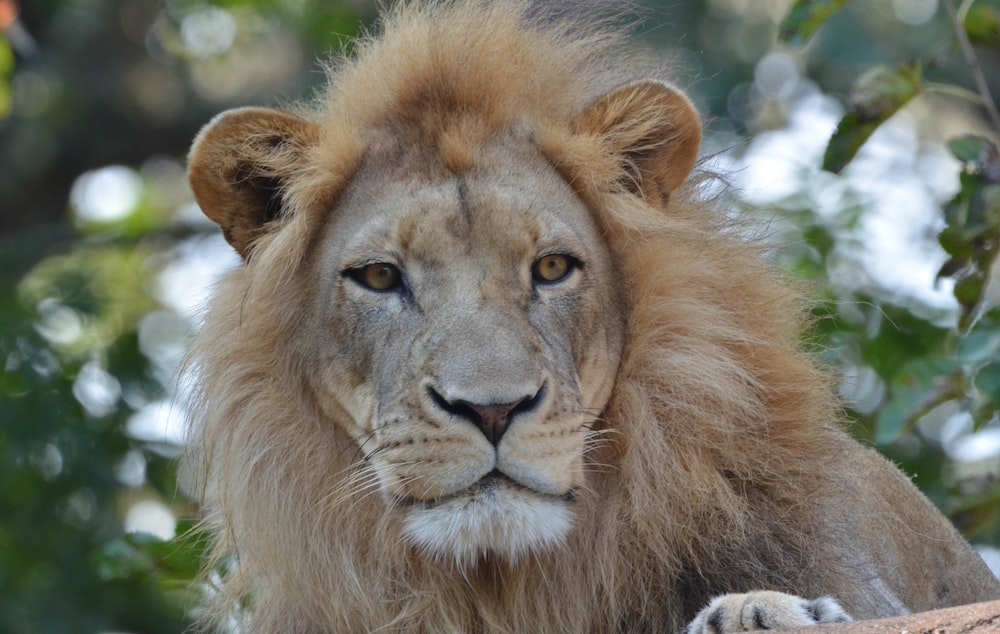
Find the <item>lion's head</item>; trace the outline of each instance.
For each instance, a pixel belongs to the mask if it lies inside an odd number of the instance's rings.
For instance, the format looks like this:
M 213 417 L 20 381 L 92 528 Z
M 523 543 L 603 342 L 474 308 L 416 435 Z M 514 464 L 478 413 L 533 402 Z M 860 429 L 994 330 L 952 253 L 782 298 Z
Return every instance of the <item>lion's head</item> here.
M 513 558 L 560 543 L 570 527 L 573 491 L 584 485 L 583 456 L 592 425 L 607 401 L 621 348 L 623 323 L 612 261 L 584 204 L 531 142 L 514 134 L 485 143 L 470 164 L 456 171 L 419 145 L 414 151 L 390 141 L 383 147 L 372 145 L 317 237 L 311 267 L 317 292 L 300 315 L 313 326 L 298 337 L 308 340 L 308 379 L 329 420 L 357 442 L 358 456 L 391 512 L 400 516 L 405 537 L 435 557 L 470 565 L 487 552 Z
M 331 71 L 330 89 L 314 107 L 294 112 L 247 108 L 222 114 L 201 132 L 190 155 L 190 180 L 199 203 L 243 257 L 243 265 L 223 279 L 193 350 L 191 369 L 200 389 L 194 456 L 200 459 L 218 555 L 237 552 L 221 606 L 246 593 L 255 595 L 255 621 L 263 630 L 370 629 L 389 624 L 430 630 L 542 627 L 542 618 L 575 631 L 614 622 L 668 588 L 708 533 L 740 530 L 724 511 L 741 505 L 730 484 L 750 470 L 773 471 L 759 456 L 726 457 L 722 448 L 763 425 L 793 425 L 826 414 L 825 386 L 808 361 L 793 351 L 797 312 L 739 236 L 719 232 L 712 212 L 682 186 L 695 161 L 700 135 L 699 119 L 687 98 L 665 83 L 633 79 L 611 52 L 618 37 L 598 22 L 555 20 L 518 4 L 474 2 L 404 6 L 387 20 L 381 37 L 360 41 L 355 57 Z M 658 577 L 628 602 L 614 598 L 620 586 L 653 569 Z

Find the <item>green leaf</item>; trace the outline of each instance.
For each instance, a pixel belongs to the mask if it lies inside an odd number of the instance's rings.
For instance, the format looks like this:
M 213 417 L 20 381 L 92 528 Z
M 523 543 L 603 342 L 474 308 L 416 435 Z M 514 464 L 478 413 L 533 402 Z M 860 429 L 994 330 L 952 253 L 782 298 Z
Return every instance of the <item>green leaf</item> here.
M 965 20 L 965 29 L 970 40 L 974 43 L 992 46 L 1000 46 L 1000 8 L 978 5 L 971 8 Z
M 916 63 L 906 63 L 896 69 L 885 67 L 876 67 L 863 74 L 857 81 L 851 93 L 849 112 L 842 118 L 827 147 L 823 162 L 823 169 L 837 174 L 851 161 L 860 148 L 877 128 L 894 114 L 904 105 L 921 92 L 923 84 L 921 67 Z
M 980 271 L 976 271 L 964 277 L 956 282 L 954 290 L 954 295 L 963 306 L 974 306 L 979 300 L 982 291 L 986 281 L 986 275 Z
M 28 394 L 30 388 L 30 384 L 22 373 L 18 372 L 10 372 L 0 371 L 0 396 L 7 398 L 11 398 L 22 397 Z
M 839 122 L 836 130 L 828 143 L 823 160 L 822 169 L 838 174 L 853 158 L 864 143 L 878 127 L 878 123 L 865 122 L 857 113 L 849 113 Z
M 1000 363 L 996 362 L 992 362 L 981 368 L 976 374 L 974 381 L 975 385 L 980 392 L 995 404 L 1000 403 Z
M 131 533 L 108 542 L 96 555 L 95 562 L 98 573 L 103 580 L 140 580 L 138 579 L 192 581 L 199 575 L 207 547 L 207 536 L 196 528 L 181 527 L 185 532 L 170 540 L 165 541 L 155 536 L 142 533 Z
M 14 54 L 7 40 L 5 39 L 0 39 L 0 75 L 5 82 L 9 78 L 5 77 L 13 72 L 15 65 L 15 59 Z
M 201 571 L 203 563 L 208 558 L 209 539 L 207 534 L 198 526 L 182 520 L 178 525 L 178 535 L 171 540 L 161 543 L 156 549 L 161 565 L 170 577 L 190 581 L 194 580 Z
M 949 226 L 942 230 L 938 236 L 939 242 L 945 252 L 957 259 L 967 260 L 971 258 L 975 255 L 975 250 L 970 246 L 971 241 L 975 238 L 976 234 L 962 228 L 953 227 Z M 946 276 L 951 274 L 939 274 L 939 276 Z
M 920 394 L 917 390 L 908 389 L 898 391 L 881 409 L 878 413 L 875 441 L 878 445 L 885 445 L 894 441 L 903 433 L 908 422 L 910 413 L 918 408 L 921 402 Z
M 894 441 L 918 420 L 929 412 L 932 406 L 953 398 L 955 392 L 948 379 L 955 371 L 958 366 L 957 361 L 950 358 L 929 356 L 909 362 L 890 384 L 890 396 L 878 415 L 874 441 L 881 446 Z
M 987 156 L 988 149 L 992 143 L 989 140 L 983 137 L 972 135 L 968 135 L 954 138 L 948 141 L 947 145 L 949 149 L 956 158 L 966 163 L 971 163 L 980 161 Z
M 954 293 L 960 304 L 961 309 L 958 322 L 958 332 L 967 333 L 973 328 L 981 316 L 983 305 L 981 299 L 982 293 L 985 288 L 985 276 L 977 273 L 961 279 L 956 283 Z
M 94 554 L 94 562 L 100 578 L 104 581 L 147 578 L 153 575 L 156 569 L 156 563 L 155 558 L 144 552 L 143 545 L 151 543 L 154 538 L 132 535 L 128 535 L 109 542 L 99 551 Z
M 995 531 L 1000 513 L 1000 488 L 987 477 L 972 478 L 973 483 L 978 481 L 981 492 L 973 491 L 961 491 L 949 501 L 947 514 L 964 535 L 970 538 L 975 535 Z
M 1000 346 L 1000 333 L 994 328 L 978 328 L 959 339 L 957 351 L 959 362 L 964 365 L 973 365 L 985 362 L 993 358 Z M 984 319 L 980 324 L 988 320 Z
M 935 281 L 942 280 L 940 279 L 958 275 L 964 271 L 969 265 L 969 259 L 966 257 L 953 257 L 946 261 L 940 268 L 935 277 Z
M 974 431 L 978 431 L 986 424 L 995 418 L 997 414 L 997 404 L 989 399 L 981 398 L 976 400 L 974 406 L 971 407 L 970 414 L 972 418 Z
M 779 37 L 781 41 L 793 46 L 802 46 L 825 21 L 844 6 L 850 0 L 796 0 L 782 21 L 779 28 Z
M 996 145 L 985 137 L 965 136 L 950 140 L 948 146 L 953 155 L 965 164 L 960 176 L 960 191 L 944 206 L 944 219 L 948 225 L 938 234 L 941 247 L 952 257 L 939 269 L 938 277 L 956 277 L 954 294 L 961 307 L 959 322 L 960 331 L 965 332 L 979 319 L 985 300 L 984 295 L 995 260 L 1000 249 L 1000 159 Z
M 921 66 L 915 62 L 907 62 L 894 69 L 884 66 L 877 66 L 863 73 L 857 80 L 851 91 L 850 100 L 851 111 L 859 114 L 863 119 L 871 121 L 883 121 L 893 114 L 921 91 L 923 83 Z

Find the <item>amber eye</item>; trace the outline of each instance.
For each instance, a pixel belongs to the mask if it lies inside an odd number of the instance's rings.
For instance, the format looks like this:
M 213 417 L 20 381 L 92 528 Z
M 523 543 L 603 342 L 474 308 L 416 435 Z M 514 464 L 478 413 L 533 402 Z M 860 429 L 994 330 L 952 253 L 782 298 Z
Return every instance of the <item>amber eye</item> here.
M 570 272 L 577 266 L 577 262 L 569 256 L 564 254 L 550 254 L 540 258 L 532 265 L 532 275 L 535 281 L 543 283 L 552 283 L 560 281 L 569 275 Z
M 350 270 L 349 274 L 355 281 L 368 288 L 375 291 L 389 291 L 399 286 L 401 279 L 401 274 L 398 268 L 392 264 L 381 262 L 377 262 L 365 266 Z

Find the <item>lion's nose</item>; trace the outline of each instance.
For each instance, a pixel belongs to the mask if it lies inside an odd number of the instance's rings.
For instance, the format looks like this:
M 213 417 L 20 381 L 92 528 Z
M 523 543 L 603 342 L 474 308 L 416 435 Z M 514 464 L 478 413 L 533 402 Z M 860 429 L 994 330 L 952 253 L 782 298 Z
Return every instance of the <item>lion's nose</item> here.
M 463 399 L 447 400 L 432 388 L 428 389 L 433 401 L 442 409 L 453 415 L 460 417 L 474 424 L 494 446 L 498 445 L 514 418 L 520 414 L 530 411 L 535 408 L 542 399 L 545 387 L 543 386 L 535 394 L 513 402 L 498 404 L 483 404 L 471 402 Z

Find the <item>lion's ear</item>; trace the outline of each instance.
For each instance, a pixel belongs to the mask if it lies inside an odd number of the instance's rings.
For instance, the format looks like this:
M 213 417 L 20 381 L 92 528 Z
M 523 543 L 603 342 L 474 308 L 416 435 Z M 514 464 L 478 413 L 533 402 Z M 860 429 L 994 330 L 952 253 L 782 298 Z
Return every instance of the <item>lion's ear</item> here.
M 657 81 L 643 81 L 619 87 L 601 96 L 584 110 L 576 120 L 576 128 L 579 132 L 596 135 L 620 161 L 623 183 L 628 189 L 652 201 L 662 202 L 684 182 L 695 163 L 701 137 L 700 118 L 690 100 L 680 91 Z
M 289 178 L 304 165 L 308 148 L 318 143 L 318 129 L 316 125 L 299 117 L 278 110 L 259 108 L 241 108 L 222 113 L 205 126 L 194 141 L 189 157 L 188 178 L 197 201 L 204 213 L 221 227 L 225 237 L 244 259 L 248 259 L 255 239 L 265 228 L 266 224 L 280 217 L 283 212 L 283 194 Z

